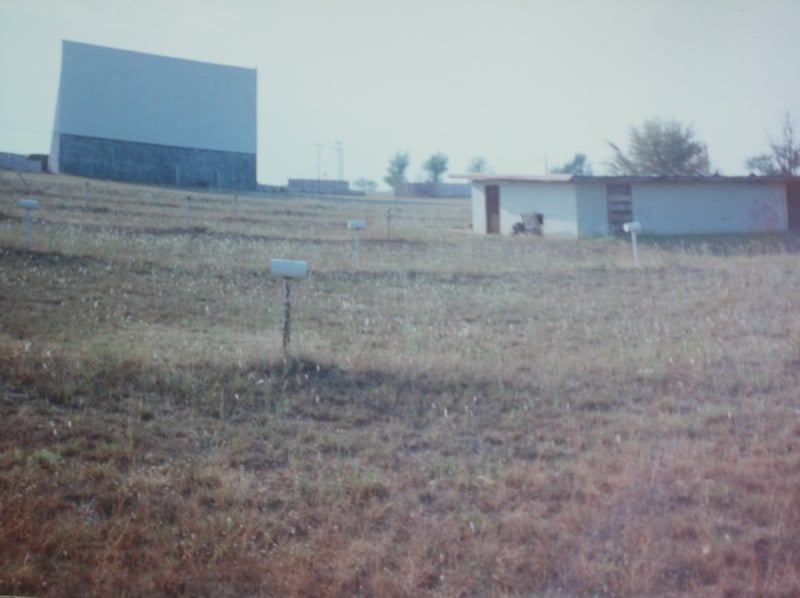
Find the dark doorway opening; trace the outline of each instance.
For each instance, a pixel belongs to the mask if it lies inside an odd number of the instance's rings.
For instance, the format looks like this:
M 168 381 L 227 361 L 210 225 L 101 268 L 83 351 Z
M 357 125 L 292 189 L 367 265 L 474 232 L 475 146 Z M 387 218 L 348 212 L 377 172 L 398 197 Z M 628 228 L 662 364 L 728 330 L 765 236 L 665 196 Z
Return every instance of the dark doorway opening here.
M 500 197 L 498 185 L 487 185 L 485 189 L 486 221 L 486 232 L 489 234 L 495 234 L 500 233 Z
M 787 197 L 788 219 L 788 229 L 792 231 L 800 231 L 800 181 L 792 181 L 787 184 Z
M 623 224 L 632 221 L 633 217 L 632 198 L 631 185 L 626 183 L 621 184 L 610 184 L 606 185 L 607 203 L 608 227 L 610 235 L 624 235 Z

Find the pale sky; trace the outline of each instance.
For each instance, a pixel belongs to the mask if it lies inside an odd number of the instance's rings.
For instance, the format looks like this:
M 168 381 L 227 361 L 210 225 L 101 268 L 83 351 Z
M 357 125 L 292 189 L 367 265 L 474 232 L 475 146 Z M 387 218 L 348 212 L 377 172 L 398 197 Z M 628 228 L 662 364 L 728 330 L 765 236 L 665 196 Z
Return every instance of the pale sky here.
M 611 155 L 606 139 L 626 147 L 629 127 L 650 118 L 675 119 L 694 128 L 697 138 L 707 144 L 712 167 L 727 175 L 744 174 L 746 158 L 767 150 L 770 139 L 779 139 L 786 109 L 800 131 L 800 0 L 262 0 L 0 0 L 0 152 L 49 153 L 60 68 L 62 39 L 181 58 L 254 68 L 258 71 L 258 181 L 285 185 L 287 178 L 316 178 L 318 148 L 323 178 L 338 178 L 337 141 L 343 145 L 344 178 L 382 181 L 389 159 L 398 151 L 410 151 L 410 179 L 424 178 L 422 163 L 437 150 L 449 156 L 449 173 L 464 172 L 471 157 L 483 156 L 495 173 L 538 174 L 571 160 L 576 151 L 587 154 L 596 174 L 602 174 Z

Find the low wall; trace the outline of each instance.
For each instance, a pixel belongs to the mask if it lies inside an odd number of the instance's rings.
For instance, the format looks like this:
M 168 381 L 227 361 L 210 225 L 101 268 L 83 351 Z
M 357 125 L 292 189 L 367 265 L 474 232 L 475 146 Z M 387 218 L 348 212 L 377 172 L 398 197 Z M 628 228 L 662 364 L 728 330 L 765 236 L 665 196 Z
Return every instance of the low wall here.
M 442 183 L 424 182 L 422 183 L 404 183 L 396 187 L 395 191 L 396 195 L 403 197 L 425 197 L 448 198 L 467 198 L 471 196 L 471 187 L 469 183 Z
M 340 180 L 318 179 L 288 179 L 288 191 L 295 193 L 314 193 L 325 194 L 348 195 L 365 195 L 360 191 L 355 191 L 350 189 L 348 181 Z
M 256 155 L 242 153 L 167 146 L 61 134 L 58 140 L 57 160 L 51 160 L 52 171 L 93 178 L 190 187 L 195 186 L 234 189 L 256 189 Z
M 0 152 L 0 169 L 17 171 L 22 172 L 42 172 L 44 171 L 42 158 L 36 158 L 25 155 L 2 152 Z

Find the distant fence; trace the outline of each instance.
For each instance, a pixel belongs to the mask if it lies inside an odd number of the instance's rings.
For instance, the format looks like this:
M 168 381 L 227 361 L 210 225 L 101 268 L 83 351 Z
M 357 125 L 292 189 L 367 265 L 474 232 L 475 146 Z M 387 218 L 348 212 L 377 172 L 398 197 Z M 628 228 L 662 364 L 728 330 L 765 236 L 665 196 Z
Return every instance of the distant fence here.
M 257 190 L 261 192 L 275 194 L 284 193 L 288 193 L 288 187 L 284 186 L 264 184 L 258 184 Z
M 298 193 L 313 193 L 326 194 L 349 195 L 365 195 L 360 191 L 355 191 L 350 189 L 348 181 L 340 180 L 316 179 L 288 179 L 288 191 Z
M 11 170 L 25 172 L 43 172 L 46 168 L 46 157 L 42 156 L 32 156 L 9 153 L 4 152 L 0 152 L 0 169 L 7 170 Z
M 471 196 L 471 188 L 470 184 L 460 183 L 443 183 L 424 182 L 420 183 L 402 183 L 395 188 L 396 195 L 403 197 L 424 197 L 447 198 L 465 198 Z

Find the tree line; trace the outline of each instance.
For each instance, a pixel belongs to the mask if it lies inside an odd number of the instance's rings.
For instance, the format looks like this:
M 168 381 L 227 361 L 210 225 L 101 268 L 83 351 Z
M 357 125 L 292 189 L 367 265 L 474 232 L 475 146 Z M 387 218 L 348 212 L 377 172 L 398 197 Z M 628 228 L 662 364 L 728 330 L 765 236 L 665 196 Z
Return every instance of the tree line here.
M 612 142 L 608 142 L 614 154 L 609 166 L 611 174 L 628 175 L 685 175 L 690 176 L 710 174 L 711 167 L 706 144 L 696 139 L 692 126 L 685 126 L 674 120 L 647 120 L 639 127 L 630 127 L 628 152 L 624 152 Z M 777 141 L 770 141 L 768 151 L 747 159 L 744 166 L 754 174 L 765 175 L 795 176 L 800 168 L 800 143 L 795 141 L 792 117 L 787 110 L 784 120 L 781 139 Z
M 612 151 L 612 158 L 607 164 L 610 174 L 624 176 L 701 176 L 711 174 L 711 164 L 706 143 L 698 140 L 692 127 L 671 119 L 656 119 L 645 120 L 640 126 L 630 126 L 628 133 L 628 147 L 624 150 L 612 141 L 606 141 Z M 752 173 L 767 176 L 796 176 L 800 167 L 800 141 L 795 140 L 792 116 L 786 111 L 780 139 L 776 141 L 770 140 L 769 149 L 746 160 L 745 165 Z M 384 181 L 394 189 L 407 182 L 406 172 L 410 164 L 409 151 L 396 153 L 389 161 Z M 567 174 L 583 176 L 590 176 L 594 173 L 585 153 L 576 153 L 573 160 L 550 170 L 554 174 Z M 421 165 L 428 175 L 428 182 L 437 183 L 448 168 L 448 157 L 440 152 L 436 152 Z M 472 159 L 466 168 L 468 172 L 478 173 L 490 171 L 486 158 L 478 157 Z
M 396 189 L 401 185 L 408 182 L 406 172 L 410 164 L 410 156 L 408 151 L 403 152 L 397 152 L 390 160 L 384 180 L 390 187 Z M 447 156 L 441 152 L 437 152 L 431 156 L 423 163 L 422 167 L 428 174 L 427 182 L 438 183 L 441 179 L 442 175 L 446 172 L 449 166 L 449 160 Z

